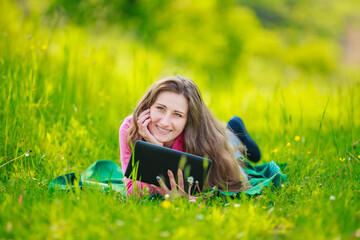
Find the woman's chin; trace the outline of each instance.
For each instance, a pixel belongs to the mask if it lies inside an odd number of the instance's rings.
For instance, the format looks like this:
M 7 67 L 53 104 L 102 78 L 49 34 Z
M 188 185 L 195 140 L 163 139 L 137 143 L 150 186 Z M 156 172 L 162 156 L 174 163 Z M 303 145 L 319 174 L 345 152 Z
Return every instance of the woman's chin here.
M 164 145 L 167 141 L 168 143 L 167 139 L 161 138 L 156 138 L 156 140 Z
M 156 140 L 160 143 L 164 145 L 163 146 L 167 147 L 171 146 L 174 141 L 174 139 L 165 138 L 157 137 L 156 136 Z

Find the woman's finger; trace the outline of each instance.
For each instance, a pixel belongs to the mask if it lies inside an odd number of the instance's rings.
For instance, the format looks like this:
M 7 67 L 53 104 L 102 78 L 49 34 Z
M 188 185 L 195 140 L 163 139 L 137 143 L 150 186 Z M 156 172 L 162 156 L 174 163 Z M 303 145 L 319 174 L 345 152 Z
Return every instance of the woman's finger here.
M 146 110 L 139 114 L 138 118 L 137 119 L 137 123 L 139 124 L 143 123 L 146 119 L 150 117 L 150 109 L 146 109 Z
M 138 119 L 137 123 L 139 130 L 140 135 L 146 139 L 150 137 L 151 134 L 148 129 L 148 125 L 151 121 L 151 119 L 150 117 L 145 115 L 146 116 L 142 116 L 144 117 Z
M 178 185 L 180 189 L 180 190 L 182 193 L 186 193 L 184 189 L 184 184 L 183 173 L 181 169 L 178 169 L 178 174 L 177 172 L 178 178 Z
M 138 119 L 142 117 L 148 115 L 146 114 L 150 113 L 150 108 L 149 108 L 145 110 L 139 114 Z
M 176 190 L 177 188 L 175 179 L 173 174 L 171 170 L 168 170 L 167 173 L 169 177 L 171 188 L 171 190 Z
M 137 123 L 139 127 L 147 120 L 151 118 L 150 117 L 149 115 L 145 115 L 143 116 L 138 118 L 138 119 Z
M 160 186 L 166 193 L 171 192 L 169 190 L 163 181 L 158 175 L 156 178 Z
M 150 117 L 149 119 L 145 120 L 142 124 L 142 126 L 147 128 L 148 125 L 151 121 Z

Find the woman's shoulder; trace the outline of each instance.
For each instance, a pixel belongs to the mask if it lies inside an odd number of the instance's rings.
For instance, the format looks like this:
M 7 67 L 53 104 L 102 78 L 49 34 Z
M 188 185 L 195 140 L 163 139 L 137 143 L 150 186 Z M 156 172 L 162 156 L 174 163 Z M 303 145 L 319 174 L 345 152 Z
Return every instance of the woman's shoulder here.
M 129 150 L 128 141 L 128 131 L 131 125 L 132 119 L 132 115 L 131 115 L 127 117 L 123 120 L 123 121 L 120 127 L 119 132 L 119 136 L 120 148 L 122 149 L 124 147 L 125 147 L 124 149 Z
M 121 140 L 122 139 L 126 139 L 128 134 L 128 131 L 131 125 L 132 119 L 132 115 L 131 115 L 127 117 L 126 117 L 122 123 L 119 130 L 120 142 Z
M 120 132 L 123 128 L 127 128 L 126 129 L 130 127 L 131 123 L 133 118 L 132 115 L 129 115 L 129 116 L 125 118 L 120 127 Z

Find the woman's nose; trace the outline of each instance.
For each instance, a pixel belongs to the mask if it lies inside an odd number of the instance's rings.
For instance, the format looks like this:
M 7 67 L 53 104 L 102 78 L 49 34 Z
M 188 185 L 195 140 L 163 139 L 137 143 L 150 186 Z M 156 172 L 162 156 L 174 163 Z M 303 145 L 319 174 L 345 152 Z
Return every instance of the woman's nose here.
M 170 115 L 169 114 L 165 114 L 162 118 L 160 122 L 163 126 L 169 126 L 170 124 Z

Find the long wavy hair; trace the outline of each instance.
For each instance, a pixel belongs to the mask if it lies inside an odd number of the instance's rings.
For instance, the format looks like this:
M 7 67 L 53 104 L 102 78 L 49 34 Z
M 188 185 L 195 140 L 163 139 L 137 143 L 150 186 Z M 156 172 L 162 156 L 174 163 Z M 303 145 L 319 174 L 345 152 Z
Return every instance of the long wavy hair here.
M 216 118 L 205 104 L 198 88 L 196 84 L 190 79 L 178 76 L 166 77 L 154 83 L 146 92 L 140 100 L 133 113 L 133 120 L 129 129 L 129 139 L 134 145 L 137 140 L 144 140 L 138 132 L 139 129 L 136 123 L 140 114 L 145 110 L 151 107 L 157 97 L 161 92 L 168 91 L 183 95 L 187 99 L 189 107 L 188 116 L 184 131 L 184 151 L 188 153 L 204 157 L 208 157 L 213 161 L 207 178 L 207 183 L 208 187 L 212 188 L 216 186 L 219 189 L 233 192 L 247 189 L 249 185 L 247 179 L 243 179 L 239 166 L 243 164 L 242 160 L 235 157 L 235 150 L 232 144 L 229 143 L 230 136 L 225 126 Z

